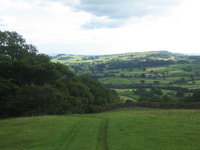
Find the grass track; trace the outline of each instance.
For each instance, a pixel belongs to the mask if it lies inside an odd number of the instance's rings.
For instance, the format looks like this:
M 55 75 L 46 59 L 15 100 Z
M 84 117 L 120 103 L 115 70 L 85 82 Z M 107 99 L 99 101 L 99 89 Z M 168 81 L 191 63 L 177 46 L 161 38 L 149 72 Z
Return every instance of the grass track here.
M 99 135 L 97 149 L 95 150 L 108 150 L 107 138 L 107 134 L 108 124 L 109 120 L 107 119 L 101 119 L 101 122 L 99 131 Z
M 200 110 L 172 110 L 150 109 L 128 109 L 124 110 L 121 110 L 96 114 L 89 114 L 65 116 L 48 116 L 12 119 L 0 120 L 0 150 L 199 150 L 200 144 Z
M 80 118 L 84 120 L 84 122 L 76 135 L 73 140 L 68 147 L 67 145 L 66 148 L 61 150 L 64 150 L 95 150 L 96 148 L 97 143 L 98 145 L 98 137 L 100 121 L 102 120 L 94 118 L 90 118 L 84 117 L 86 118 Z M 81 119 L 78 117 L 77 117 L 77 118 Z
M 74 139 L 80 129 L 83 124 L 83 121 L 82 120 L 78 122 L 71 130 L 71 131 L 70 135 L 66 137 L 66 140 L 65 138 L 62 144 L 61 142 L 61 146 L 60 144 L 58 148 L 55 149 L 58 150 L 67 149 L 70 145 Z

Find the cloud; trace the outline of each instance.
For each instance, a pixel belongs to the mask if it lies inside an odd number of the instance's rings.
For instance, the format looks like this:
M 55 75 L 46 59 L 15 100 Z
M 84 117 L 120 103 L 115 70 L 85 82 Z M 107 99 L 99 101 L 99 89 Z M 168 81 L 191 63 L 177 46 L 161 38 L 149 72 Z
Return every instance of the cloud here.
M 6 25 L 5 24 L 1 24 L 0 22 L 0 27 L 5 27 Z
M 0 16 L 0 27 L 4 27 L 3 28 L 8 26 L 10 24 L 15 24 L 16 22 L 16 18 L 11 16 L 2 16 L 4 15 Z
M 152 14 L 153 15 L 158 14 L 162 14 L 166 9 L 179 3 L 181 0 L 135 0 L 80 0 L 80 2 L 77 8 L 91 13 L 94 15 L 99 16 L 107 16 L 111 18 L 120 18 L 139 17 Z
M 74 11 L 77 12 L 81 12 L 83 11 L 88 13 L 91 15 L 91 19 L 86 23 L 82 25 L 82 29 L 87 29 L 108 28 L 114 28 L 119 27 L 125 24 L 129 20 L 135 18 L 141 18 L 147 16 L 147 15 L 158 16 L 165 14 L 168 9 L 172 6 L 179 4 L 182 0 L 56 0 L 58 1 L 52 0 L 14 0 L 12 1 L 25 2 L 30 2 L 38 5 L 41 6 L 49 5 L 49 3 L 60 3 L 64 4 L 69 7 Z
M 200 38 L 200 21 L 198 18 L 200 17 L 199 0 L 183 0 L 180 5 L 176 5 L 179 1 L 173 2 L 169 0 L 158 0 L 153 2 L 157 3 L 154 5 L 152 0 L 141 0 L 137 3 L 137 8 L 132 6 L 132 2 L 127 0 L 120 1 L 115 0 L 115 2 L 107 0 L 97 1 L 99 0 L 90 1 L 86 1 L 64 0 L 0 0 L 0 30 L 4 30 L 15 31 L 24 36 L 28 43 L 31 43 L 37 46 L 40 52 L 49 54 L 54 53 L 92 54 L 99 54 L 120 53 L 134 51 L 156 50 L 165 49 L 178 52 L 189 52 L 194 53 L 200 50 L 199 40 Z M 94 5 L 89 7 L 91 10 L 86 9 L 86 2 Z M 107 6 L 105 11 L 103 11 L 103 5 Z M 126 12 L 124 16 L 122 12 Z
M 90 21 L 90 22 L 84 25 L 83 28 L 91 29 L 96 28 L 103 28 L 107 27 L 109 28 L 118 27 L 122 25 L 130 18 L 140 18 L 148 15 L 157 16 L 165 14 L 167 10 L 170 6 L 173 6 L 178 4 L 182 1 L 180 0 L 161 0 L 163 1 L 157 0 L 81 0 L 79 1 L 81 2 L 74 7 L 78 10 L 82 10 L 90 13 L 97 18 L 93 17 Z M 107 19 L 102 19 L 105 18 Z
M 99 17 L 104 16 L 111 18 L 119 19 L 133 17 L 139 17 L 149 15 L 162 14 L 171 6 L 173 6 L 179 4 L 179 3 L 184 0 L 56 0 L 58 1 L 52 0 L 7 0 L 9 2 L 6 2 L 6 0 L 2 0 L 4 3 L 19 2 L 37 3 L 39 5 L 44 5 L 50 3 L 62 3 L 69 6 L 73 8 L 77 11 L 85 11 Z
M 92 16 L 90 20 L 84 24 L 82 26 L 83 29 L 90 29 L 105 28 L 115 28 L 120 26 L 124 23 L 120 20 L 114 19 L 112 19 L 106 16 L 102 16 L 98 17 L 96 16 Z

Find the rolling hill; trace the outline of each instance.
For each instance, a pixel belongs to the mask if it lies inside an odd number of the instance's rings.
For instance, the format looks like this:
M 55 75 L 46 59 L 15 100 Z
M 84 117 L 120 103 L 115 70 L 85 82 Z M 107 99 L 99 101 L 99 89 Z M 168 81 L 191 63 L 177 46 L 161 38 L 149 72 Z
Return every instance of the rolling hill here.
M 145 52 L 129 53 L 108 55 L 92 56 L 74 55 L 70 55 L 60 54 L 52 58 L 51 61 L 63 63 L 69 66 L 73 70 L 80 75 L 86 75 L 97 79 L 106 86 L 115 89 L 122 96 L 127 96 L 127 97 L 137 101 L 139 96 L 133 92 L 140 88 L 144 88 L 148 91 L 150 88 L 155 87 L 162 89 L 162 93 L 175 96 L 179 90 L 183 90 L 185 93 L 185 95 L 189 95 L 200 88 L 200 56 L 192 56 L 164 51 L 151 51 L 149 52 Z M 118 89 L 124 89 L 122 90 L 117 90 Z

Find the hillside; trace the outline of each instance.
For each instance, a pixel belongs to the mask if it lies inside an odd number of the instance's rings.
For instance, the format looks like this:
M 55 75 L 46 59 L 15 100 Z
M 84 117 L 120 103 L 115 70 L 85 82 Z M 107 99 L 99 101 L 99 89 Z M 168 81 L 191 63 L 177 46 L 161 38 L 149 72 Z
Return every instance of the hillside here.
M 200 56 L 190 56 L 181 54 L 173 53 L 166 51 L 151 51 L 149 52 L 145 52 L 129 53 L 112 55 L 94 56 L 85 56 L 67 55 L 61 54 L 54 57 L 52 59 L 53 62 L 60 62 L 66 64 L 71 68 L 77 73 L 83 75 L 87 75 L 97 79 L 106 86 L 115 89 L 120 94 L 122 98 L 126 99 L 139 100 L 140 95 L 134 93 L 140 88 L 145 88 L 146 91 L 149 91 L 152 87 L 156 87 L 161 89 L 163 94 L 175 96 L 179 90 L 184 91 L 185 95 L 189 95 L 200 88 Z
M 138 58 L 143 58 L 148 57 L 155 58 L 153 59 L 160 57 L 160 59 L 165 60 L 171 60 L 178 59 L 183 60 L 181 59 L 184 55 L 176 53 L 171 53 L 167 51 L 151 51 L 149 52 L 143 52 L 127 53 L 121 54 L 103 55 L 92 56 L 86 55 L 74 55 L 70 54 L 70 55 L 63 54 L 59 54 L 53 57 L 52 56 L 52 61 L 58 62 L 57 61 L 61 62 L 65 64 L 71 64 L 88 63 L 104 63 L 116 60 L 116 61 L 120 61 L 124 60 L 127 61 L 134 60 L 138 60 Z
M 157 150 L 199 150 L 200 144 L 199 140 L 200 138 L 200 119 L 199 121 L 200 114 L 199 110 L 173 110 L 151 109 L 130 109 L 124 110 L 94 114 L 71 115 L 67 116 L 46 116 L 0 120 L 0 149 L 3 150 L 79 150 Z

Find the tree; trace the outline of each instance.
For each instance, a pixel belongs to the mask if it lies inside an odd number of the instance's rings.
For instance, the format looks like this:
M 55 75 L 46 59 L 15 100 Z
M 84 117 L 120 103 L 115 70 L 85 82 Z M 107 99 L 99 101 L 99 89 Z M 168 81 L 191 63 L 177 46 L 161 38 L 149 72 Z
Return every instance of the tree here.
M 146 78 L 146 75 L 145 74 L 141 74 L 141 78 Z
M 153 81 L 154 84 L 160 84 L 160 81 Z
M 189 100 L 189 101 L 196 102 L 200 102 L 200 91 L 196 91 L 198 92 L 195 92 Z
M 184 97 L 185 93 L 181 90 L 178 90 L 176 94 L 176 97 Z
M 145 83 L 145 80 L 140 80 L 140 83 L 143 84 Z
M 26 42 L 23 38 L 22 36 L 15 32 L 11 32 L 7 31 L 3 32 L 0 31 L 0 54 L 2 55 L 10 58 L 13 59 L 21 58 L 27 55 L 31 55 L 30 54 L 34 55 L 38 52 L 37 51 L 36 47 L 30 44 L 26 44 Z
M 97 80 L 86 77 L 79 77 L 69 69 L 66 65 L 58 63 L 54 63 L 50 61 L 50 57 L 46 55 L 37 53 L 37 49 L 33 46 L 26 43 L 25 39 L 20 35 L 15 32 L 11 32 L 7 31 L 3 32 L 0 31 L 0 117 L 22 116 L 31 115 L 56 114 L 75 113 L 96 112 L 102 110 L 107 104 L 116 103 L 119 99 L 116 93 L 102 86 Z M 101 70 L 106 65 L 102 64 L 98 66 Z
M 150 96 L 148 91 L 144 88 L 140 88 L 136 90 L 135 89 L 134 93 L 143 97 Z
M 16 91 L 16 94 L 7 101 L 8 110 L 7 111 L 9 116 L 17 116 L 32 115 L 51 114 L 61 114 L 66 113 L 67 109 L 68 110 L 69 97 L 66 92 L 63 92 L 50 85 L 45 84 L 44 86 L 36 85 L 32 85 L 28 86 L 28 85 L 21 87 Z
M 153 86 L 150 90 L 150 93 L 153 95 L 163 95 L 163 94 L 160 88 L 154 87 Z

